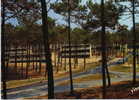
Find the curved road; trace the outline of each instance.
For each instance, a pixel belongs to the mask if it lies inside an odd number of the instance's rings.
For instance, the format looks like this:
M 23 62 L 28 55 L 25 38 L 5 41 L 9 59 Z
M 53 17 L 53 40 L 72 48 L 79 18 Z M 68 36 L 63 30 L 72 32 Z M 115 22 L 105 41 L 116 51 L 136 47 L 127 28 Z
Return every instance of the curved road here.
M 11 99 L 16 99 L 30 97 L 34 96 L 38 96 L 47 94 L 47 81 L 45 81 L 41 83 L 36 83 L 31 85 L 25 86 L 9 89 L 7 89 L 8 94 L 8 98 Z M 74 88 L 78 89 L 79 88 L 84 88 L 100 85 L 102 84 L 102 80 L 96 80 L 94 81 L 95 80 L 91 81 L 78 83 L 74 83 Z M 70 86 L 69 85 L 65 85 L 61 86 L 57 85 L 59 83 L 66 80 L 69 80 L 69 77 L 66 77 L 62 78 L 54 80 L 56 84 L 55 85 L 55 92 L 59 92 L 68 91 L 70 90 Z M 101 66 L 98 66 L 97 68 L 89 70 L 85 72 L 81 72 L 79 73 L 73 74 L 73 78 L 75 78 L 73 79 L 85 76 L 92 74 L 101 73 Z M 120 76 L 122 75 L 125 77 L 120 77 L 115 79 L 113 78 L 112 77 L 112 81 L 117 81 L 129 79 L 130 75 L 126 75 L 122 73 L 116 72 L 109 72 Z M 112 62 L 108 63 L 108 66 L 111 66 L 120 64 L 123 59 L 118 59 L 117 61 Z M 128 56 L 124 58 L 125 61 L 127 61 L 128 57 Z

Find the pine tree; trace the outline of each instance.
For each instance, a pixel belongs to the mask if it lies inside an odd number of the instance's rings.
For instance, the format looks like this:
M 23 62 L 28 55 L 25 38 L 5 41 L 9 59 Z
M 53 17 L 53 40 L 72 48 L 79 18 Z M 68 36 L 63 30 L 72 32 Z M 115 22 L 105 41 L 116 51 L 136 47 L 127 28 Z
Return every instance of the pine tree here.
M 53 68 L 51 59 L 51 55 L 49 46 L 49 42 L 48 38 L 49 40 L 48 25 L 48 18 L 47 14 L 48 14 L 47 8 L 47 4 L 46 4 L 45 0 L 41 0 L 42 14 L 42 22 L 43 26 L 42 24 L 43 35 L 43 39 L 45 52 L 45 57 L 47 66 L 45 67 L 47 67 L 48 79 L 48 99 L 53 99 L 54 97 L 54 87 L 53 72 Z
M 102 29 L 101 36 L 101 46 L 102 60 L 102 74 L 103 88 L 102 93 L 103 91 L 103 98 L 105 98 L 106 94 L 106 75 L 105 75 L 107 63 L 106 56 L 106 42 L 105 29 L 105 25 L 104 18 L 105 20 L 104 13 L 105 13 L 104 10 L 105 12 L 104 7 L 104 0 L 101 0 L 101 20 L 102 24 L 101 22 Z
M 3 86 L 2 84 L 3 88 L 3 99 L 7 99 L 7 95 L 6 86 L 7 88 L 6 83 L 6 72 L 5 59 L 5 40 L 6 42 L 5 35 L 5 4 L 4 0 L 2 0 L 2 26 L 1 24 L 2 29 L 1 38 L 2 36 L 1 40 L 2 44 L 0 45 L 2 45 L 1 58 L 2 74 L 2 80 Z

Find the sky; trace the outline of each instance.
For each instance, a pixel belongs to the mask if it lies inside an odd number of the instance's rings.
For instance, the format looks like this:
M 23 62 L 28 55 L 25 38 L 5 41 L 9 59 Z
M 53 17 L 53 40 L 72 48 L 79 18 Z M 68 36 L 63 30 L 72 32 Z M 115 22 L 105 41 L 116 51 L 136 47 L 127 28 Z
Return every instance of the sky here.
M 53 17 L 51 18 L 56 19 L 56 24 L 62 24 L 60 25 L 64 24 L 68 24 L 64 21 L 64 17 L 61 16 L 55 13 L 53 12 L 55 11 L 50 10 L 50 13 L 49 11 L 48 16 Z M 129 30 L 131 27 L 132 29 L 132 16 L 129 16 L 125 15 L 127 16 L 122 16 L 120 20 L 119 21 L 120 24 L 123 25 L 127 25 Z M 11 19 L 7 22 L 9 22 L 15 25 L 19 25 L 18 24 L 16 19 Z M 135 15 L 136 24 L 137 23 L 139 23 L 139 14 L 137 15 Z M 77 27 L 79 27 L 75 24 L 72 24 L 71 28 L 72 26 L 72 28 Z M 82 4 L 86 4 L 84 3 L 88 0 L 82 0 Z M 100 0 L 94 0 L 94 2 L 100 3 Z M 129 3 L 128 3 L 124 3 L 122 4 L 129 5 Z M 52 2 L 56 1 L 54 0 L 50 1 Z
M 127 25 L 129 30 L 130 29 L 131 29 L 133 25 L 132 22 L 132 16 L 131 15 L 129 16 L 125 15 L 124 17 L 123 15 L 119 21 L 120 24 L 123 25 Z M 53 18 L 57 18 L 58 19 L 57 23 L 64 24 L 66 23 L 64 22 L 62 17 L 58 15 L 56 15 L 52 10 L 50 13 L 49 11 L 49 16 L 51 16 Z M 139 23 L 139 14 L 137 15 L 135 15 L 135 19 L 136 23 Z M 82 4 L 85 4 L 87 0 L 82 0 Z M 94 2 L 100 3 L 100 0 L 94 0 Z M 124 3 L 126 2 L 122 3 L 123 4 L 128 6 L 130 3 Z M 72 27 L 76 27 L 76 25 L 72 24 Z M 53 1 L 55 0 L 51 0 Z M 139 8 L 138 7 L 138 9 L 139 9 Z

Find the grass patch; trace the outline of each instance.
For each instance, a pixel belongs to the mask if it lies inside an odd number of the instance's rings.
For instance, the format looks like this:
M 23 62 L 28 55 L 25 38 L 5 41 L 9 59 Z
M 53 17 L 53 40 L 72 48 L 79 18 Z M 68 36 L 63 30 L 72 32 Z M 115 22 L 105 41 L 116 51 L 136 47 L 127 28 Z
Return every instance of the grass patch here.
M 114 66 L 109 68 L 110 71 L 114 71 L 123 72 L 132 72 L 133 71 L 133 67 L 132 66 L 128 66 L 123 64 L 122 65 Z M 137 66 L 136 71 L 139 72 L 139 69 Z M 138 66 L 139 66 L 139 64 L 137 65 Z
M 23 80 L 19 80 L 9 81 L 7 83 L 7 88 L 14 88 L 23 86 L 27 85 L 31 85 L 31 84 L 45 80 L 47 80 L 47 78 L 42 77 L 40 78 L 35 78 Z
M 76 83 L 85 81 L 96 80 L 102 79 L 102 75 L 100 74 L 96 74 L 94 75 L 90 75 L 78 78 L 79 79 L 72 80 Z M 115 76 L 114 74 L 110 74 L 110 76 L 111 78 Z
M 102 75 L 100 74 L 91 74 L 93 75 L 89 75 L 78 78 L 73 79 L 73 83 L 78 83 L 83 82 L 87 81 L 85 82 L 89 81 L 102 79 Z M 65 85 L 70 83 L 69 79 L 68 81 L 64 81 L 58 84 L 59 85 Z M 111 79 L 112 78 L 116 77 L 116 75 L 112 74 L 110 74 Z

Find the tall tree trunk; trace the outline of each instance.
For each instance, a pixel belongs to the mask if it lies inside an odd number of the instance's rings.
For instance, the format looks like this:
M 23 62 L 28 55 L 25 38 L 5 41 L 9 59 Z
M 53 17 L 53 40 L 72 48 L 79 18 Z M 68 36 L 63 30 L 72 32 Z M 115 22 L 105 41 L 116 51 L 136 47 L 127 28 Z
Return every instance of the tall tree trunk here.
M 22 72 L 21 68 L 22 62 L 21 63 L 22 56 L 21 52 L 22 54 L 22 47 L 20 45 L 20 49 L 21 51 L 19 53 L 19 57 L 18 55 L 19 61 L 20 71 L 19 75 L 20 73 L 19 78 L 20 80 L 22 77 Z
M 38 46 L 37 44 L 35 47 L 35 56 L 36 54 L 35 59 L 35 69 L 36 73 L 38 69 L 38 60 L 37 62 L 38 58 L 38 48 L 37 50 Z
M 57 63 L 56 54 L 57 50 L 56 47 L 56 43 L 54 46 L 54 65 L 56 69 L 57 64 L 55 63 Z
M 15 62 L 14 60 L 15 64 L 14 62 L 14 68 L 17 74 L 18 70 L 17 72 L 17 45 L 15 43 L 15 53 L 14 58 L 15 56 Z
M 62 55 L 60 51 L 60 66 L 58 67 L 62 68 L 63 67 L 62 62 L 63 58 L 62 60 Z M 61 52 L 62 50 L 61 45 L 63 44 L 61 44 L 59 46 Z
M 42 65 L 42 51 L 41 44 L 39 44 L 39 49 L 38 47 L 39 51 L 39 73 L 41 73 Z
M 78 49 L 78 45 L 79 44 L 75 43 L 75 51 L 76 53 L 75 54 L 76 56 L 74 60 L 75 60 L 74 68 L 76 68 L 77 65 L 78 67 L 78 56 L 77 58 L 78 54 L 78 51 L 77 53 Z
M 33 58 L 32 57 L 33 63 L 33 70 L 35 70 L 35 52 L 34 45 L 32 45 L 32 51 L 33 51 L 32 56 Z
M 124 60 L 125 56 L 125 48 L 123 43 L 122 47 L 123 46 L 122 50 L 123 54 L 123 58 L 122 56 L 123 60 L 123 65 L 125 62 L 125 58 Z
M 26 68 L 26 80 L 28 78 L 28 74 L 29 62 L 29 56 L 28 58 L 29 54 L 28 45 L 27 43 L 26 48 L 27 52 L 26 57 L 26 63 L 27 61 Z
M 108 87 L 111 86 L 110 74 L 109 73 L 108 66 L 104 67 L 106 68 L 106 72 L 108 84 Z M 106 53 L 108 53 L 106 55 L 107 59 L 106 60 L 108 60 L 109 54 L 110 50 L 111 51 L 109 47 L 108 48 Z M 108 62 L 109 61 L 107 61 L 107 62 Z
M 52 63 L 50 50 L 49 45 L 50 47 L 49 43 L 49 39 L 48 41 L 49 36 L 48 29 L 48 18 L 47 13 L 48 15 L 47 9 L 47 5 L 45 1 L 46 0 L 41 0 L 42 14 L 42 21 L 43 27 L 42 25 L 43 33 L 43 39 L 44 43 L 45 55 L 46 62 L 47 66 L 46 65 L 48 77 L 48 99 L 53 99 L 54 97 L 54 85 L 53 72 L 53 68 Z
M 14 71 L 15 69 L 14 77 L 17 78 L 18 77 L 18 73 L 17 62 L 17 44 L 14 44 L 14 50 L 13 48 L 14 56 Z
M 106 71 L 108 82 L 108 87 L 111 86 L 110 74 L 109 73 L 108 66 L 106 66 Z
M 26 78 L 28 78 L 29 74 L 28 76 L 29 72 L 30 62 L 30 44 L 27 44 L 27 60 L 26 73 Z
M 21 55 L 22 59 L 21 57 L 21 67 L 22 79 L 24 77 L 24 73 L 23 68 L 24 64 L 23 60 L 24 62 L 24 49 L 22 45 L 22 50 L 23 48 Z
M 133 26 L 133 84 L 136 84 L 136 38 L 135 25 L 135 0 L 132 0 L 132 8 L 133 6 L 132 12 Z
M 74 69 L 76 69 L 76 58 L 74 57 L 73 61 L 74 59 Z
M 106 79 L 105 70 L 107 65 L 106 54 L 106 42 L 105 29 L 105 22 L 104 17 L 105 19 L 104 14 L 104 0 L 101 0 L 101 22 L 102 26 L 101 39 L 101 46 L 102 60 L 102 76 L 103 86 L 102 90 L 103 94 L 103 98 L 107 97 L 106 96 Z
M 71 17 L 70 19 L 71 13 L 71 9 L 70 4 L 71 6 L 70 1 L 71 0 L 68 0 L 68 35 L 69 49 L 69 64 L 70 78 L 70 91 L 72 95 L 74 90 L 73 87 L 72 71 L 71 60 L 71 21 L 70 23 Z
M 63 46 L 64 52 L 64 68 L 65 72 L 67 68 L 66 69 L 67 65 L 66 67 L 67 64 L 66 55 L 66 48 L 64 47 L 66 44 Z
M 28 63 L 29 61 L 28 66 L 28 73 L 29 73 L 31 61 L 31 53 L 30 49 L 31 51 L 31 46 L 29 42 L 28 49 L 29 49 L 28 54 Z
M 84 56 L 84 71 L 86 68 L 86 58 Z
M 86 53 L 85 52 L 84 59 L 84 71 L 86 68 L 86 56 L 85 58 Z M 86 52 L 86 44 L 84 44 L 84 49 Z
M 5 50 L 6 48 L 6 56 L 5 54 L 6 58 L 5 56 L 6 61 L 5 59 L 6 63 L 6 67 L 5 65 L 6 68 L 6 72 L 7 76 L 6 78 L 8 79 L 9 69 L 8 71 L 10 57 L 10 44 L 8 44 L 7 40 L 5 46 L 6 46 Z
M 60 44 L 58 42 L 58 59 L 56 69 L 56 73 L 58 73 L 60 64 Z
M 5 36 L 5 4 L 4 0 L 2 2 L 2 7 L 3 5 L 2 10 L 2 23 L 1 28 L 2 26 L 1 37 L 1 46 L 2 44 L 1 50 L 2 48 L 1 53 L 1 59 L 2 73 L 2 80 L 3 86 L 2 84 L 3 92 L 3 99 L 7 99 L 7 95 L 6 86 L 6 72 L 5 59 L 5 39 L 6 41 Z

